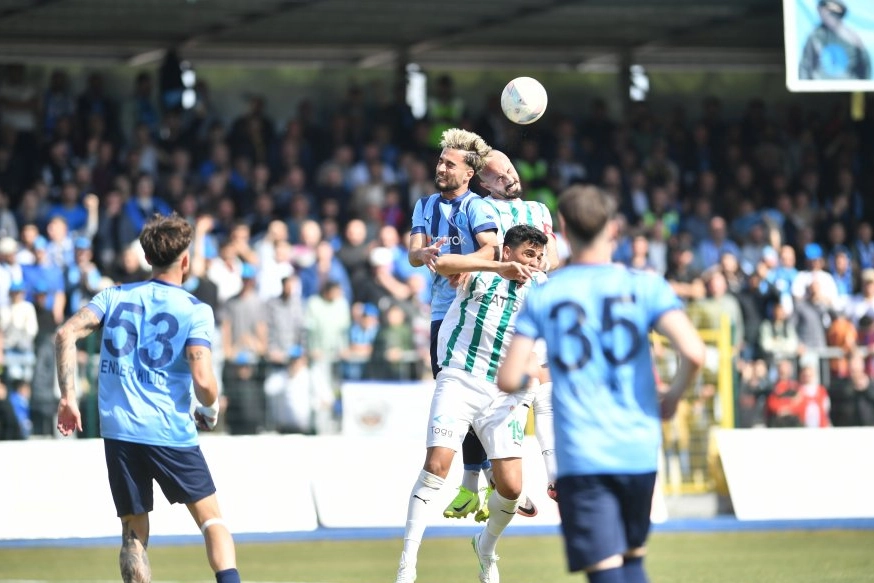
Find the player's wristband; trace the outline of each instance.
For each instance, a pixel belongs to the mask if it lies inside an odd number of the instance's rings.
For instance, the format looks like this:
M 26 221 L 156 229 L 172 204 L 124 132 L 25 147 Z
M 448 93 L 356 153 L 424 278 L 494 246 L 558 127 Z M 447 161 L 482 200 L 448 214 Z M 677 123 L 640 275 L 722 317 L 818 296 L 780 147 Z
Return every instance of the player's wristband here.
M 217 417 L 220 411 L 220 407 L 218 398 L 217 397 L 213 404 L 209 405 L 205 405 L 201 404 L 199 408 L 203 414 L 208 414 L 212 417 Z
M 209 429 L 213 429 L 217 423 L 220 410 L 219 401 L 217 398 L 212 405 L 198 405 L 195 410 L 203 419 Z

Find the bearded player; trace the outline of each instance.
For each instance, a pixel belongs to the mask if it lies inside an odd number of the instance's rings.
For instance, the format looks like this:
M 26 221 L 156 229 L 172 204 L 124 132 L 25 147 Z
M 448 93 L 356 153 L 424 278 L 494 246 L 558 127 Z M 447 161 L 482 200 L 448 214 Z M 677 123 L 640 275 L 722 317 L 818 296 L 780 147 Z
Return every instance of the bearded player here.
M 515 225 L 524 224 L 536 227 L 547 235 L 548 241 L 541 269 L 545 271 L 556 268 L 559 262 L 551 215 L 544 203 L 524 200 L 520 179 L 511 161 L 502 151 L 491 150 L 485 158 L 483 168 L 477 173 L 482 187 L 490 193 L 488 199 L 494 208 L 501 240 L 509 229 Z M 479 497 L 479 476 L 481 471 L 485 471 L 488 480 L 490 463 L 480 441 L 474 433 L 469 432 L 462 445 L 464 469 L 463 479 L 457 495 L 444 511 L 444 516 L 448 518 L 463 518 L 476 510 L 475 521 L 482 522 L 489 518 L 488 499 L 492 491 L 491 483 L 486 487 L 484 498 Z M 545 463 L 549 496 L 555 499 L 556 466 L 554 456 L 553 414 L 551 402 L 551 385 L 548 369 L 544 367 L 539 379 L 540 385 L 534 392 L 535 431 Z M 536 507 L 528 497 L 519 507 L 518 511 L 522 516 L 534 517 L 537 513 Z

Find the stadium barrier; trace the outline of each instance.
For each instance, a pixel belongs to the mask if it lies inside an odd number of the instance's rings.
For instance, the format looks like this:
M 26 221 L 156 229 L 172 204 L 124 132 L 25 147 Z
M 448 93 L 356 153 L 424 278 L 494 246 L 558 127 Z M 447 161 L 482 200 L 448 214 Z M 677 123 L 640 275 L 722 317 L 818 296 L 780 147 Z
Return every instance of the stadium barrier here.
M 111 537 L 120 535 L 120 528 L 107 482 L 102 439 L 51 439 L 0 442 L 0 457 L 3 461 L 3 478 L 0 482 L 0 539 L 55 539 Z M 304 436 L 263 436 L 245 437 L 211 436 L 202 439 L 202 449 L 210 465 L 218 489 L 221 509 L 236 532 L 266 532 L 311 531 L 319 527 L 312 492 L 312 468 L 319 466 Z M 197 534 L 197 529 L 185 507 L 170 507 L 156 485 L 155 506 L 151 518 L 152 532 L 169 535 Z
M 214 474 L 222 509 L 232 529 L 237 533 L 312 532 L 319 528 L 404 527 L 409 490 L 422 465 L 425 425 L 419 415 L 430 399 L 428 391 L 408 386 L 409 409 L 392 408 L 389 417 L 410 413 L 408 425 L 385 424 L 398 430 L 398 435 L 367 435 L 378 423 L 350 429 L 350 435 L 316 436 L 266 434 L 255 436 L 205 435 L 201 446 Z M 874 441 L 874 428 L 836 428 L 828 429 L 717 429 L 711 446 L 719 451 L 736 514 L 741 520 L 874 518 L 874 499 L 866 493 L 874 478 L 874 468 L 857 461 L 859 448 Z M 5 477 L 0 482 L 0 540 L 102 538 L 118 536 L 119 528 L 106 479 L 102 441 L 98 439 L 39 439 L 27 441 L 0 442 Z M 526 437 L 523 461 L 526 493 L 538 504 L 539 516 L 519 522 L 524 525 L 559 525 L 557 506 L 545 495 L 546 479 L 537 439 Z M 164 535 L 198 535 L 193 523 L 183 507 L 171 507 L 157 490 L 152 518 L 153 533 Z M 439 508 L 448 503 L 461 479 L 461 459 L 457 455 L 440 498 L 433 501 Z M 384 403 L 398 387 L 369 386 L 368 403 Z M 656 523 L 668 518 L 661 489 L 657 489 L 653 512 Z M 446 521 L 438 513 L 430 524 L 450 528 L 473 525 L 473 521 Z
M 202 439 L 202 448 L 216 482 L 220 504 L 231 529 L 237 533 L 307 532 L 319 528 L 404 527 L 410 490 L 424 460 L 423 426 L 418 438 L 398 437 L 269 435 L 245 436 L 208 435 Z M 120 528 L 107 483 L 102 439 L 48 439 L 43 440 L 0 442 L 0 458 L 5 468 L 0 483 L 0 540 L 98 538 L 119 536 Z M 545 472 L 536 439 L 525 439 L 524 463 L 527 491 L 540 509 L 538 516 L 524 521 L 525 525 L 559 525 L 557 505 L 547 497 Z M 170 507 L 156 486 L 154 511 L 151 520 L 154 535 L 197 535 L 197 529 L 184 507 Z M 443 508 L 455 495 L 454 485 L 461 482 L 461 461 L 458 455 L 441 496 L 433 505 Z M 473 520 L 447 520 L 438 512 L 431 524 L 448 528 L 474 525 Z
M 735 515 L 741 520 L 784 520 L 874 518 L 874 499 L 869 492 L 874 479 L 874 467 L 859 459 L 858 455 L 874 442 L 874 427 L 842 427 L 823 429 L 813 428 L 721 429 L 716 432 L 716 439 Z

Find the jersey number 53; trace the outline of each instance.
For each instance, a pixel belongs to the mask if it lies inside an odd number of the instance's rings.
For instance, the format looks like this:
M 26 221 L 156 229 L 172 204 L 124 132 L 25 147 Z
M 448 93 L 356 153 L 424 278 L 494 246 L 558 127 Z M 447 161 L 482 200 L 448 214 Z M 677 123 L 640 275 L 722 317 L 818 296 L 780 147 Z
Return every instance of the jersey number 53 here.
M 104 340 L 104 345 L 109 354 L 117 358 L 125 357 L 138 347 L 138 329 L 135 322 L 140 321 L 143 315 L 143 306 L 128 302 L 120 302 L 107 320 L 105 326 L 110 333 Z M 139 347 L 137 355 L 144 364 L 151 368 L 161 368 L 170 363 L 174 357 L 173 345 L 171 341 L 179 330 L 178 320 L 171 314 L 162 312 L 154 315 L 146 323 L 156 330 L 148 345 Z

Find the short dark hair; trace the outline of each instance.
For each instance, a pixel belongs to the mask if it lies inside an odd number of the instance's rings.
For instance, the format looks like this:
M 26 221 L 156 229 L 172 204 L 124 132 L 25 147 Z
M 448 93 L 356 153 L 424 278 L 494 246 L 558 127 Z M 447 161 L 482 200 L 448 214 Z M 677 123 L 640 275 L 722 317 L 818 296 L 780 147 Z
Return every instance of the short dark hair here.
M 846 15 L 847 11 L 847 7 L 843 0 L 819 0 L 818 7 L 825 8 L 840 18 L 842 18 Z
M 617 206 L 613 197 L 604 190 L 594 186 L 575 185 L 570 187 L 561 194 L 558 204 L 558 212 L 563 217 L 568 234 L 583 244 L 589 244 L 601 233 L 609 221 L 614 218 Z
M 319 290 L 320 295 L 324 296 L 333 290 L 341 288 L 340 284 L 337 280 L 329 279 L 323 283 Z
M 545 233 L 539 229 L 530 225 L 521 224 L 512 227 L 506 233 L 504 237 L 504 245 L 509 246 L 512 250 L 524 243 L 528 243 L 538 247 L 546 247 L 548 239 Z
M 175 213 L 169 216 L 155 214 L 143 228 L 139 236 L 139 240 L 149 264 L 156 268 L 162 269 L 172 265 L 190 245 L 192 240 L 193 230 L 187 220 Z

